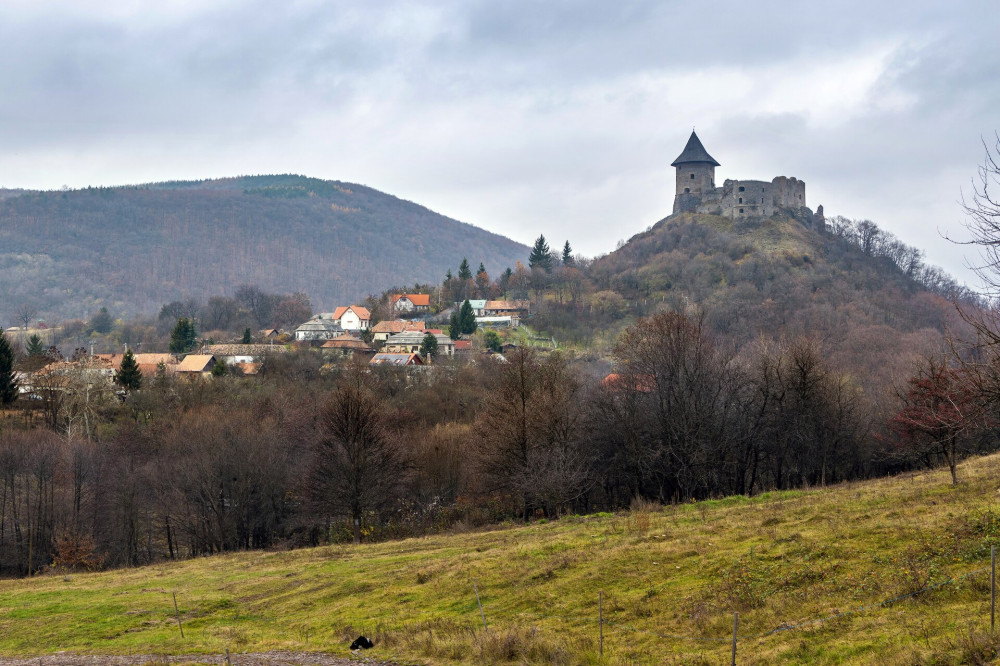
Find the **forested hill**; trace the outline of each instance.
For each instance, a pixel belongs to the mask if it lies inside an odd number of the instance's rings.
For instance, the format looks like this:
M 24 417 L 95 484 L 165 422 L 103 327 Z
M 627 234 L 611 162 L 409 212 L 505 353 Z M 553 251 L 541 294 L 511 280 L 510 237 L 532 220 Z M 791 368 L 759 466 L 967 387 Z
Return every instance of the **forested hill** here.
M 42 317 L 85 317 L 103 305 L 115 316 L 154 312 L 167 301 L 232 293 L 239 284 L 254 284 L 269 292 L 306 292 L 316 311 L 359 300 L 388 287 L 440 281 L 446 268 L 458 265 L 465 256 L 473 266 L 482 261 L 493 275 L 527 257 L 528 248 L 509 239 L 438 214 L 423 207 L 361 185 L 286 175 L 49 192 L 4 191 L 0 204 L 0 302 L 12 308 L 21 303 L 30 304 Z
M 712 215 L 682 214 L 666 218 L 591 265 L 589 271 L 597 303 L 603 306 L 619 296 L 625 309 L 622 324 L 639 315 L 667 307 L 684 312 L 701 311 L 711 332 L 740 346 L 765 338 L 771 340 L 807 336 L 819 341 L 839 368 L 888 381 L 890 374 L 908 372 L 917 356 L 942 350 L 946 331 L 961 333 L 964 325 L 952 302 L 956 300 L 970 302 L 975 298 L 940 269 L 923 264 L 920 251 L 908 246 L 870 221 L 828 220 L 826 232 L 809 228 L 808 217 L 777 216 L 755 221 L 737 221 Z

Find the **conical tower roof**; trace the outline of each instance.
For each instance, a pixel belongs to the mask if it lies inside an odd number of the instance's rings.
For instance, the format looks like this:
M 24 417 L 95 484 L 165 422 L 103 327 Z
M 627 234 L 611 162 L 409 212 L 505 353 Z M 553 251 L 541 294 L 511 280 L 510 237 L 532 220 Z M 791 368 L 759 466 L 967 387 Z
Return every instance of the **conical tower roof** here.
M 671 166 L 678 166 L 685 163 L 691 163 L 695 162 L 708 163 L 717 167 L 721 165 L 708 154 L 694 131 L 692 133 L 682 153 L 671 164 Z

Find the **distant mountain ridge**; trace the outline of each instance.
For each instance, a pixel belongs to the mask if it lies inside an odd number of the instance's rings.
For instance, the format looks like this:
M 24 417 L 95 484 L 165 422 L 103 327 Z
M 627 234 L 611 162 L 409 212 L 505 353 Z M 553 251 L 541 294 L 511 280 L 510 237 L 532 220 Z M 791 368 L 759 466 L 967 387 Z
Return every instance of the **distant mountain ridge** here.
M 60 191 L 5 191 L 0 200 L 0 299 L 8 311 L 25 302 L 46 317 L 83 317 L 104 306 L 115 316 L 153 313 L 164 302 L 232 293 L 239 284 L 254 284 L 272 293 L 306 292 L 316 310 L 333 308 L 394 286 L 439 282 L 448 267 L 457 267 L 464 256 L 475 266 L 481 261 L 492 275 L 527 257 L 529 247 L 363 185 L 291 175 L 271 175 Z M 0 312 L 0 318 L 10 318 L 12 312 Z

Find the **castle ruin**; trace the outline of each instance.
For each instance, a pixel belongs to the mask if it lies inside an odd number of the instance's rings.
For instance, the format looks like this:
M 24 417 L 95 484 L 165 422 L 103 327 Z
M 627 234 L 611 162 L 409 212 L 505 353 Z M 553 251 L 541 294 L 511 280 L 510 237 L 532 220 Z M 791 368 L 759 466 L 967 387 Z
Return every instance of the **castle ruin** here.
M 798 215 L 805 212 L 808 226 L 823 230 L 821 206 L 815 216 L 806 206 L 805 183 L 793 177 L 777 176 L 771 182 L 756 180 L 725 180 L 721 188 L 715 185 L 715 167 L 721 166 L 705 149 L 695 132 L 693 131 L 684 149 L 671 165 L 676 167 L 676 186 L 673 214 L 688 212 L 719 215 L 734 219 L 769 217 L 782 209 Z

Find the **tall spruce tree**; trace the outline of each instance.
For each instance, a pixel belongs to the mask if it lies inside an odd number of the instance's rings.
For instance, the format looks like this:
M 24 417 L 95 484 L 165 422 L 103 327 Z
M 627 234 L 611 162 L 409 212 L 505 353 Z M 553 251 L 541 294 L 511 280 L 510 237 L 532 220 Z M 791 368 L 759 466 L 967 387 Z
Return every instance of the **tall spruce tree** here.
M 37 334 L 34 334 L 29 337 L 26 349 L 28 356 L 33 357 L 39 357 L 45 354 L 45 349 L 41 339 Z
M 241 340 L 242 344 L 251 344 L 253 340 L 252 336 L 252 332 L 250 328 L 245 328 L 243 335 Z
M 552 257 L 550 248 L 544 236 L 540 235 L 536 240 L 529 257 L 529 268 L 533 268 L 537 267 L 541 268 L 547 273 L 551 273 L 552 269 Z
M 466 258 L 463 258 L 459 268 L 458 274 L 458 278 L 463 281 L 472 279 L 472 273 L 468 262 Z
M 478 326 L 475 317 L 474 311 L 469 300 L 468 299 L 464 301 L 459 314 L 459 320 L 462 334 L 471 334 L 475 332 Z
M 14 352 L 2 328 L 0 328 L 0 405 L 5 406 L 11 404 L 17 399 L 19 393 L 18 388 L 18 383 L 14 371 Z
M 142 384 L 142 374 L 135 357 L 131 350 L 126 350 L 121 362 L 119 369 L 114 376 L 114 382 L 128 392 L 140 389 Z
M 187 318 L 181 317 L 178 321 L 171 334 L 169 346 L 169 352 L 177 354 L 185 353 L 194 349 L 197 344 L 197 336 L 193 321 Z
M 572 253 L 572 249 L 568 240 L 566 240 L 564 246 L 562 253 L 562 262 L 563 266 L 573 266 L 575 263 Z
M 452 310 L 449 320 L 449 337 L 453 340 L 458 340 L 461 336 L 462 332 L 462 328 L 459 309 L 452 309 Z

